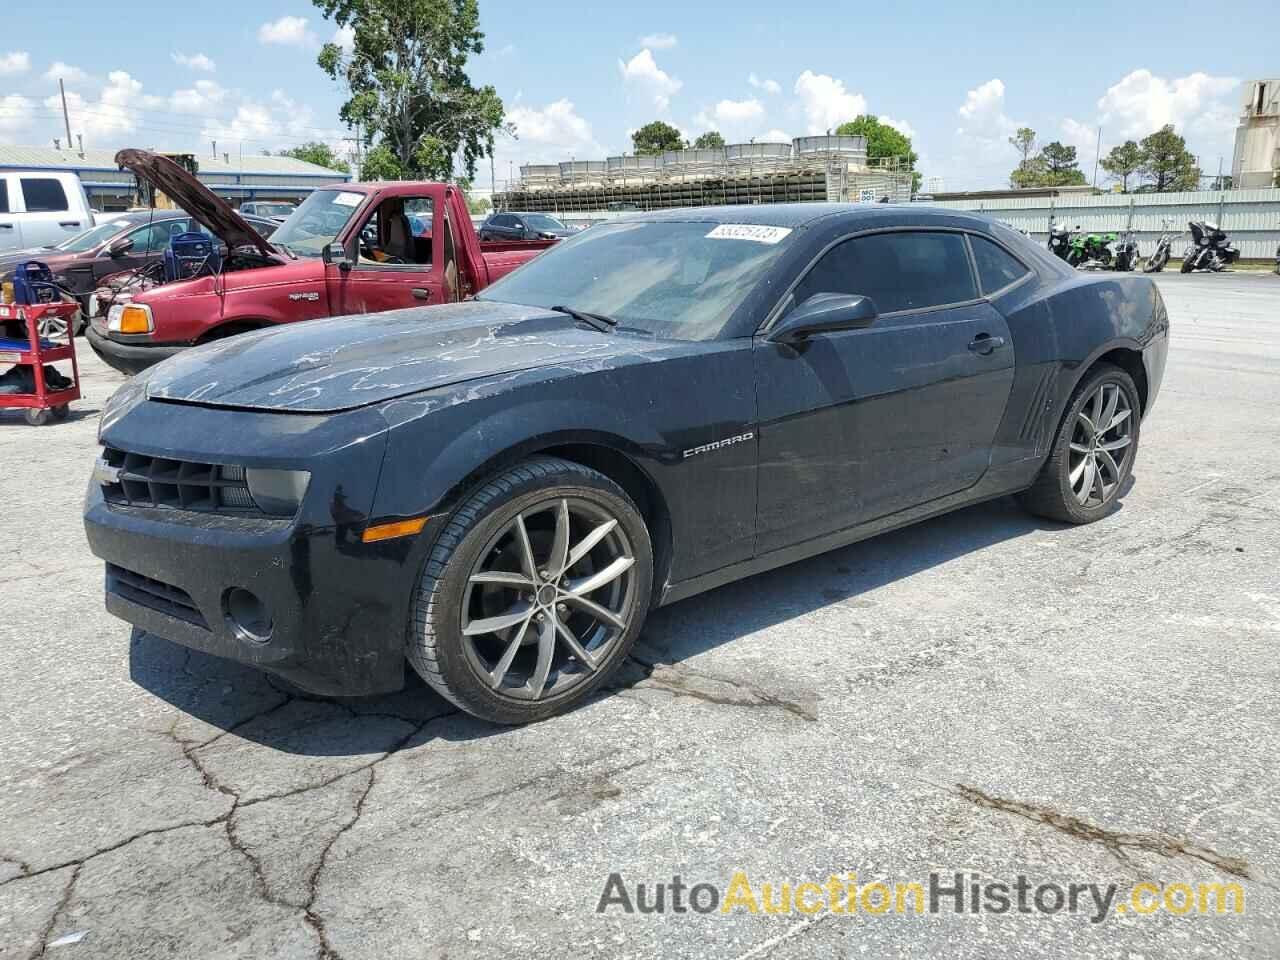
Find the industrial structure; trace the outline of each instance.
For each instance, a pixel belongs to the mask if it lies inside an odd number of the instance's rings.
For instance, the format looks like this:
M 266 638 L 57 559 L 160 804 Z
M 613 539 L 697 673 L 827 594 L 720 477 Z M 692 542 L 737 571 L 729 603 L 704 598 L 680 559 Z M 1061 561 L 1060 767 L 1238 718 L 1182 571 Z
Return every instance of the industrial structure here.
M 351 175 L 285 156 L 241 156 L 237 154 L 193 154 L 198 179 L 234 206 L 249 200 L 276 200 L 296 202 L 324 184 L 351 181 Z M 118 167 L 114 161 L 115 151 L 62 149 L 44 147 L 0 145 L 0 174 L 16 170 L 72 171 L 80 177 L 93 208 L 100 211 L 126 210 L 138 200 L 134 174 Z
M 1238 188 L 1251 188 L 1280 186 L 1280 78 L 1251 81 L 1245 84 L 1240 124 L 1236 131 L 1232 170 L 1232 185 Z
M 522 165 L 520 181 L 494 196 L 495 209 L 549 212 L 574 218 L 612 211 L 738 204 L 817 201 L 902 202 L 911 199 L 912 173 L 903 158 L 868 161 L 865 136 L 801 136 L 790 142 L 741 143 L 715 149 L 687 149 L 655 155 L 625 155 L 596 160 Z

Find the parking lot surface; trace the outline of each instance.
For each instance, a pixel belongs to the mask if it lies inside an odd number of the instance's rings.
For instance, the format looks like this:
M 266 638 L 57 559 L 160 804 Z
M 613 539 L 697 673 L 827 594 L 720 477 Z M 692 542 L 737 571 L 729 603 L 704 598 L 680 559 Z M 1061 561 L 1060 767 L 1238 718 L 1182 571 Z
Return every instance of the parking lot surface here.
M 1266 275 L 1164 276 L 1159 281 L 1171 314 L 1172 344 L 1163 391 L 1143 429 L 1134 480 L 1117 513 L 1090 527 L 1066 528 L 1027 516 L 1010 499 L 982 505 L 714 591 L 654 613 L 625 677 L 577 712 L 522 729 L 494 728 L 459 714 L 415 679 L 401 694 L 359 701 L 310 700 L 259 673 L 136 632 L 103 611 L 101 565 L 89 554 L 80 524 L 80 501 L 95 452 L 96 411 L 121 379 L 82 350 L 86 394 L 67 423 L 33 429 L 16 414 L 0 415 L 0 706 L 0 957 L 137 958 L 710 957 L 1273 957 L 1280 953 L 1280 572 L 1280 278 Z M 738 870 L 756 887 L 856 875 L 859 883 L 927 883 L 930 872 L 975 882 L 1119 884 L 1238 883 L 1246 896 L 1243 914 L 1070 914 L 751 912 L 596 912 L 611 873 L 626 883 L 710 883 L 725 892 Z

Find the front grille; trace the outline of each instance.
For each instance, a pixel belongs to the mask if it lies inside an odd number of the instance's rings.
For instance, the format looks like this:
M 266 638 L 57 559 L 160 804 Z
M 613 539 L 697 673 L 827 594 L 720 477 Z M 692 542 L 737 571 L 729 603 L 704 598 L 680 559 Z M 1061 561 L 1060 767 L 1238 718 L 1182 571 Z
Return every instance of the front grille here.
M 178 587 L 132 572 L 109 562 L 106 568 L 107 580 L 106 591 L 129 601 L 208 630 L 207 622 L 187 592 Z
M 239 465 L 222 465 L 148 456 L 107 447 L 103 452 L 104 462 L 120 471 L 114 481 L 102 483 L 103 497 L 110 503 L 133 506 L 174 508 L 201 512 L 224 513 L 246 516 L 265 516 L 255 503 L 246 484 L 244 467 Z

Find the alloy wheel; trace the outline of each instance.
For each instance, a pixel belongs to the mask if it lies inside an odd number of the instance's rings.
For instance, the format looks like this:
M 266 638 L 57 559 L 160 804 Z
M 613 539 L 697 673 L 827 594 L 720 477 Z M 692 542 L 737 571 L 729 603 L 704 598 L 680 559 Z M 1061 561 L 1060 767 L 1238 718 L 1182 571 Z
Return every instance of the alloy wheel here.
M 495 692 L 516 698 L 537 701 L 564 694 L 597 672 L 626 632 L 636 607 L 636 555 L 619 521 L 600 505 L 577 497 L 549 498 L 519 512 L 482 550 L 469 575 L 462 601 L 460 627 L 467 658 L 482 680 Z
M 1080 505 L 1095 508 L 1104 505 L 1114 497 L 1125 474 L 1133 451 L 1133 409 L 1126 391 L 1117 382 L 1103 381 L 1078 411 L 1069 444 L 1068 481 L 1073 495 Z

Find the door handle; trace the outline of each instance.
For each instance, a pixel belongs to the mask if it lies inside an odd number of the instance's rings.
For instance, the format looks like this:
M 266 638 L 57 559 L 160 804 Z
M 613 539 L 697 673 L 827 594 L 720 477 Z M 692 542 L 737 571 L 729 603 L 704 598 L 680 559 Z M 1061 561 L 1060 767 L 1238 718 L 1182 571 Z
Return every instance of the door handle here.
M 0 229 L 7 230 L 13 230 L 13 224 L 7 223 L 0 223 Z
M 431 291 L 425 288 L 413 288 L 411 292 L 413 297 L 416 299 L 425 301 L 430 299 Z
M 985 355 L 991 354 L 994 350 L 1004 346 L 1005 342 L 1005 338 L 998 336 L 992 336 L 985 333 L 981 333 L 968 343 L 968 349 L 975 352 Z
M 67 227 L 80 227 L 80 221 L 60 221 L 58 226 Z

